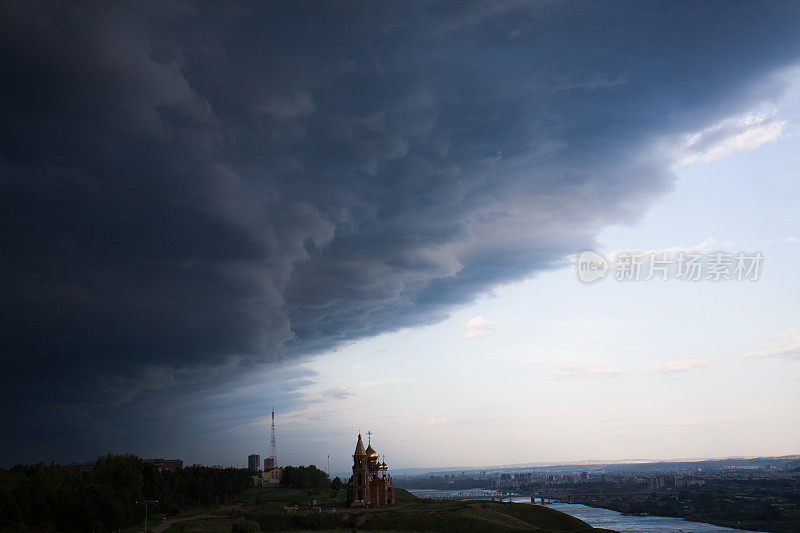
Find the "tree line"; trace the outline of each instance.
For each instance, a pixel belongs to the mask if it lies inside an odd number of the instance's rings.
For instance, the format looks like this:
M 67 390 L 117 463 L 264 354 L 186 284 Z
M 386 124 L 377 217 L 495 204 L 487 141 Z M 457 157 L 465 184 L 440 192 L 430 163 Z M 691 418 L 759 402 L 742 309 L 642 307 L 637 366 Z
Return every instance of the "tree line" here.
M 338 476 L 331 481 L 326 473 L 313 465 L 306 466 L 288 466 L 283 468 L 281 486 L 299 489 L 327 489 L 342 490 L 345 486 Z
M 154 464 L 133 455 L 107 455 L 99 458 L 91 471 L 81 472 L 56 464 L 19 465 L 9 469 L 0 469 L 0 526 L 7 528 L 23 527 L 62 531 L 108 531 L 143 523 L 145 513 L 144 500 L 159 501 L 149 507 L 150 513 L 174 514 L 185 508 L 215 504 L 233 503 L 252 484 L 251 473 L 243 469 L 225 469 L 201 467 L 190 467 L 175 471 L 161 470 Z

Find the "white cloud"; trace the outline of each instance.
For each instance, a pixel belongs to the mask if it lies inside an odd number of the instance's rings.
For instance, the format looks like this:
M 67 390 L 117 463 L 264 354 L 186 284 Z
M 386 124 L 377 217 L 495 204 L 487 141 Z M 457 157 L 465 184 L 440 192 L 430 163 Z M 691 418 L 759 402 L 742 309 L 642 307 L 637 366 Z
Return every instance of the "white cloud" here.
M 348 387 L 340 385 L 317 391 L 309 391 L 304 396 L 304 400 L 310 404 L 315 403 L 330 403 L 336 400 L 345 400 L 350 398 L 355 395 Z
M 488 423 L 493 422 L 498 420 L 498 417 L 494 416 L 470 416 L 468 417 L 450 417 L 430 418 L 427 422 L 428 425 L 453 425 L 457 424 L 462 425 L 477 425 L 484 426 Z
M 363 382 L 358 384 L 357 387 L 368 387 L 386 384 L 390 383 L 405 382 L 415 381 L 409 378 L 395 377 L 397 378 L 385 377 L 374 380 Z
M 431 425 L 442 425 L 451 424 L 457 422 L 457 419 L 451 418 L 444 417 L 440 418 L 432 418 L 428 420 L 428 424 Z
M 702 358 L 698 358 L 694 359 L 675 360 L 665 361 L 657 361 L 648 363 L 648 372 L 655 373 L 676 373 L 688 371 L 693 369 L 707 366 L 713 363 L 711 360 Z
M 788 122 L 777 118 L 777 110 L 771 109 L 763 112 L 756 112 L 726 119 L 712 126 L 685 136 L 680 149 L 680 165 L 685 165 L 696 161 L 709 162 L 725 157 L 737 151 L 754 149 L 768 142 L 774 142 L 781 137 Z
M 329 425 L 331 421 L 342 417 L 345 413 L 352 412 L 357 407 L 351 403 L 314 402 L 298 409 L 282 414 L 276 415 L 279 425 L 283 427 L 308 427 L 309 424 L 320 424 Z M 258 427 L 264 427 L 269 424 L 269 420 L 266 416 L 257 420 L 252 424 Z
M 486 320 L 483 316 L 477 316 L 467 321 L 467 326 L 470 328 L 475 328 L 488 326 L 496 324 L 496 322 Z
M 622 374 L 620 370 L 610 367 L 605 363 L 590 363 L 586 364 L 580 363 L 565 363 L 546 368 L 550 376 L 560 380 L 567 379 L 600 379 L 614 377 L 618 376 Z
M 319 395 L 323 399 L 344 399 L 353 395 L 346 386 L 337 386 L 325 390 Z
M 382 420 L 391 419 L 407 418 L 413 416 L 417 414 L 416 412 L 409 412 L 407 413 L 386 413 L 378 415 L 374 415 L 369 417 L 371 419 L 378 419 Z
M 775 335 L 771 341 L 763 344 L 760 349 L 742 354 L 747 358 L 773 358 L 800 359 L 800 332 L 792 328 L 781 332 Z
M 737 245 L 738 243 L 730 241 L 719 242 L 715 237 L 708 237 L 699 243 L 688 246 L 674 246 L 667 248 L 644 250 L 613 250 L 607 254 L 607 259 L 611 265 L 615 265 L 617 258 L 620 254 L 634 253 L 643 255 L 643 261 L 649 261 L 652 255 L 656 260 L 660 259 L 666 254 L 667 258 L 672 258 L 680 253 L 701 252 L 720 247 Z
M 798 238 L 794 236 L 790 236 L 786 241 L 788 243 L 794 243 L 798 242 Z
M 464 338 L 471 339 L 488 337 L 502 332 L 495 327 L 500 323 L 486 320 L 483 316 L 477 316 L 471 319 L 466 322 L 467 330 L 464 335 Z

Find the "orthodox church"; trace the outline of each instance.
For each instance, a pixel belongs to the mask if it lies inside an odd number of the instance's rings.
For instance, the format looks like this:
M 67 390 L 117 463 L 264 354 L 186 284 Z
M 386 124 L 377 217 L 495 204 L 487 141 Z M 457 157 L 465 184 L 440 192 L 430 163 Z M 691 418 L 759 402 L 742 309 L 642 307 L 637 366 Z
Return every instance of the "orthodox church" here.
M 388 467 L 384 461 L 380 461 L 377 452 L 371 447 L 371 435 L 368 431 L 369 440 L 367 450 L 364 449 L 361 433 L 359 434 L 353 458 L 353 473 L 347 485 L 348 497 L 347 505 L 352 506 L 383 505 L 395 503 L 395 498 L 392 479 L 388 472 Z

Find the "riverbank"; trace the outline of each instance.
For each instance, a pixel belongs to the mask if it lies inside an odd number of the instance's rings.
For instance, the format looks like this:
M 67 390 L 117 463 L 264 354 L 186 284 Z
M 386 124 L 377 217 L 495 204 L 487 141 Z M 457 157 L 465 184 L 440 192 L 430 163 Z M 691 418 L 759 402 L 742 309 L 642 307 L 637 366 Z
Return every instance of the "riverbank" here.
M 606 509 L 634 516 L 647 515 L 673 518 L 718 525 L 736 530 L 750 530 L 768 533 L 794 533 L 800 530 L 800 511 L 795 504 L 783 504 L 776 502 L 775 495 L 764 490 L 759 493 L 745 497 L 709 487 L 704 489 L 684 490 L 679 494 L 653 492 L 645 495 L 617 496 L 606 496 L 602 494 L 573 498 L 573 503 L 580 503 L 592 507 Z
M 781 524 L 752 520 L 745 523 L 734 520 L 721 520 L 714 516 L 697 514 L 682 516 L 678 515 L 673 516 L 645 513 L 627 513 L 617 509 L 588 504 L 556 504 L 552 507 L 566 510 L 570 509 L 574 510 L 578 506 L 614 513 L 632 521 L 645 522 L 652 520 L 656 520 L 678 524 L 682 528 L 689 524 L 694 528 L 692 533 L 696 533 L 695 529 L 699 528 L 703 531 L 718 533 L 726 532 L 735 533 L 797 533 L 796 524 Z
M 695 533 L 759 533 L 755 531 L 728 527 L 705 522 L 698 522 L 675 517 L 626 515 L 613 510 L 580 504 L 552 503 L 547 506 L 574 516 L 596 527 L 612 529 L 622 533 L 684 533 L 688 531 Z
M 242 503 L 224 517 L 214 518 L 207 517 L 173 523 L 165 532 L 176 533 L 199 531 L 210 533 L 230 532 L 232 527 L 252 531 L 320 530 L 335 531 L 347 530 L 382 531 L 501 532 L 537 531 L 543 533 L 607 533 L 612 530 L 592 527 L 584 521 L 552 508 L 520 503 L 481 501 L 440 501 L 421 499 L 402 489 L 397 489 L 397 503 L 391 506 L 346 509 L 344 491 L 322 490 L 270 489 L 252 489 L 246 493 Z
M 623 514 L 617 511 L 596 506 L 590 506 L 581 504 L 553 502 L 546 504 L 547 508 L 557 510 L 581 520 L 596 528 L 603 528 L 617 531 L 621 533 L 684 533 L 688 531 L 695 533 L 758 533 L 762 531 L 755 528 L 735 528 L 708 522 L 687 520 L 679 517 L 657 516 L 658 515 L 643 516 L 636 514 Z M 450 490 L 415 489 L 413 493 L 423 498 L 430 497 L 434 498 L 451 497 L 468 497 L 472 494 L 486 496 L 490 496 L 498 492 L 494 490 L 471 489 L 466 491 Z M 513 503 L 531 505 L 530 497 L 517 496 L 510 499 Z

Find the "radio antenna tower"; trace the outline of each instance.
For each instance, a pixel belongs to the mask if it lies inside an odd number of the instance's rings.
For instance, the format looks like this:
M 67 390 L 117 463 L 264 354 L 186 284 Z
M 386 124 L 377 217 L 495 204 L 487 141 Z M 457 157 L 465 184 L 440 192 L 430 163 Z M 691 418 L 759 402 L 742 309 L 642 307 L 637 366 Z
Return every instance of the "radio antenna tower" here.
M 275 430 L 275 412 L 273 406 L 272 411 L 271 433 L 270 446 L 270 456 L 271 462 L 273 467 L 277 467 L 276 445 Z

